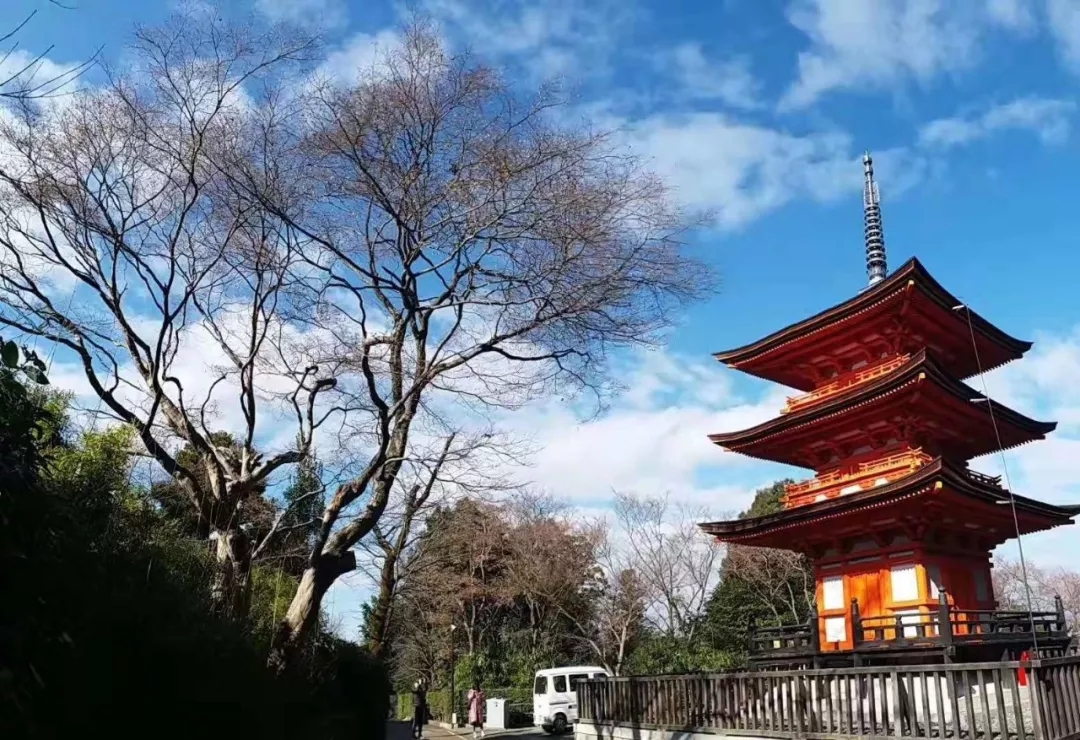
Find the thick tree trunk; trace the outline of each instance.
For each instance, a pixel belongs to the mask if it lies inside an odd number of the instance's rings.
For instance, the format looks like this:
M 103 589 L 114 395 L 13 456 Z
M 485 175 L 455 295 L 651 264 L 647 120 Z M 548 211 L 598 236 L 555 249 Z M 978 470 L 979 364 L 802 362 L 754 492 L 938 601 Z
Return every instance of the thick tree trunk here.
M 384 657 L 390 629 L 390 619 L 396 585 L 396 567 L 397 555 L 388 553 L 384 561 L 380 575 L 379 593 L 368 623 L 368 648 L 374 658 L 379 659 Z
M 317 619 L 320 611 L 322 598 L 338 576 L 356 569 L 356 558 L 352 550 L 340 555 L 326 553 L 316 558 L 314 564 L 305 569 L 294 597 L 284 617 L 278 626 L 267 665 L 279 672 L 285 670 L 290 660 Z
M 250 606 L 251 570 L 251 542 L 242 530 L 227 531 L 217 530 L 214 532 L 216 567 L 211 592 L 216 611 L 221 614 L 233 619 L 242 620 L 247 618 Z

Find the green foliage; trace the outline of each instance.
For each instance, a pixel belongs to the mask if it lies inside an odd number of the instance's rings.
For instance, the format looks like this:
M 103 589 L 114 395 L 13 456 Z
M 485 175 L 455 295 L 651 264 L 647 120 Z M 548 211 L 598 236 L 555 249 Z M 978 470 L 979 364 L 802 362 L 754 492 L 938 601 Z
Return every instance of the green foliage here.
M 745 662 L 748 627 L 751 622 L 761 625 L 777 623 L 773 612 L 761 599 L 760 595 L 750 582 L 730 572 L 731 549 L 721 566 L 721 580 L 708 605 L 703 636 L 715 650 L 728 654 L 732 665 L 737 666 Z M 785 479 L 758 490 L 749 508 L 740 514 L 740 518 L 756 518 L 779 512 L 783 509 L 783 498 L 786 484 L 792 481 Z M 797 621 L 808 617 L 808 612 L 790 616 L 787 621 Z M 776 605 L 779 612 L 790 611 L 785 605 Z M 796 592 L 802 588 L 802 584 L 791 583 Z
M 282 506 L 286 510 L 281 523 L 284 533 L 275 544 L 275 551 L 279 554 L 282 568 L 298 577 L 306 567 L 308 554 L 321 525 L 321 516 L 325 503 L 322 466 L 313 453 L 301 459 L 288 486 L 282 496 Z
M 57 737 L 84 732 L 86 728 L 107 728 L 110 737 L 141 737 L 167 727 L 167 735 L 242 734 L 270 739 L 308 737 L 382 739 L 388 680 L 383 668 L 366 657 L 358 647 L 321 633 L 285 675 L 266 670 L 267 649 L 275 614 L 283 610 L 281 592 L 289 593 L 292 583 L 277 590 L 278 573 L 257 572 L 251 626 L 212 616 L 208 574 L 213 566 L 205 542 L 182 535 L 181 528 L 145 493 L 129 488 L 131 430 L 116 428 L 72 435 L 67 429 L 64 397 L 23 386 L 23 392 L 11 391 L 12 383 L 29 383 L 26 374 L 17 375 L 5 362 L 0 377 L 8 399 L 19 402 L 0 406 L 0 435 L 21 466 L 20 475 L 0 477 L 0 737 Z
M 755 492 L 755 496 L 749 508 L 739 515 L 739 519 L 756 518 L 779 512 L 783 509 L 783 500 L 786 485 L 795 482 L 790 479 L 784 479 L 774 483 Z
M 630 675 L 649 675 L 680 674 L 702 672 L 717 672 L 739 667 L 742 663 L 741 656 L 738 651 L 719 649 L 710 644 L 707 639 L 698 638 L 688 641 L 664 635 L 650 635 L 643 639 L 631 654 L 625 672 Z
M 253 631 L 263 639 L 269 639 L 288 607 L 299 583 L 298 579 L 281 569 L 277 568 L 255 566 L 252 570 L 251 579 L 251 604 L 249 616 L 249 623 Z
M 0 454 L 0 479 L 12 484 L 16 481 L 28 481 L 41 463 L 41 453 L 38 442 L 47 432 L 51 413 L 35 398 L 33 385 L 45 385 L 44 364 L 35 353 L 19 349 L 16 343 L 0 338 Z

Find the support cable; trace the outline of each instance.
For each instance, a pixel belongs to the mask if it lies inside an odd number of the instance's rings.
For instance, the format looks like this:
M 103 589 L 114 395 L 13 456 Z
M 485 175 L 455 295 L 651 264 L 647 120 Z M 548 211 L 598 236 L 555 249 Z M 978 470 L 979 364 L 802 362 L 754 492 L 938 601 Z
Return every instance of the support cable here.
M 1017 542 L 1022 578 L 1032 633 L 1034 651 L 1037 657 L 1039 653 L 1038 637 L 1034 617 L 1033 600 L 1029 580 L 1015 499 L 1004 448 L 994 410 L 994 404 L 989 395 L 984 371 L 982 366 L 972 322 L 970 308 L 963 303 L 953 308 L 956 310 L 963 310 L 965 314 L 982 389 L 994 432 L 1005 480 Z

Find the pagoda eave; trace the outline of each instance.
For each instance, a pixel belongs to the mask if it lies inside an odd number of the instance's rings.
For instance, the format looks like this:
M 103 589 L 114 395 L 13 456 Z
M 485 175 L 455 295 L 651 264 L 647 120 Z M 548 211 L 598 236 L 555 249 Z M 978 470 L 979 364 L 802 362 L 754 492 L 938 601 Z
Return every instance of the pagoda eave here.
M 817 348 L 829 341 L 830 336 L 848 336 L 853 326 L 864 324 L 883 311 L 905 313 L 914 289 L 919 303 L 937 319 L 931 324 L 950 327 L 952 342 L 962 342 L 968 351 L 955 361 L 954 373 L 963 378 L 997 367 L 1019 358 L 1031 348 L 1032 343 L 1007 334 L 973 311 L 961 309 L 961 302 L 942 287 L 916 259 L 911 259 L 884 281 L 829 309 L 745 346 L 712 354 L 714 358 L 732 368 L 803 391 L 810 390 L 815 385 L 796 358 L 810 342 Z M 970 350 L 972 332 L 979 342 L 978 363 Z
M 1015 504 L 1020 534 L 1027 534 L 1067 524 L 1080 513 L 1080 505 L 1058 506 L 1015 495 L 990 483 L 983 477 L 938 459 L 917 472 L 886 485 L 757 518 L 699 524 L 704 532 L 723 542 L 751 546 L 790 549 L 793 542 L 800 542 L 800 549 L 808 551 L 821 544 L 852 536 L 874 532 L 890 525 L 900 528 L 916 529 L 930 527 L 947 529 L 981 538 L 992 548 L 1017 536 L 1011 508 Z
M 1006 449 L 1043 438 L 1056 428 L 1056 423 L 1037 421 L 995 402 L 944 372 L 928 353 L 922 352 L 888 375 L 837 394 L 815 405 L 780 416 L 748 429 L 708 435 L 712 442 L 729 450 L 761 459 L 804 467 L 814 467 L 826 461 L 814 459 L 823 439 L 848 436 L 861 431 L 870 431 L 873 423 L 913 416 L 934 422 L 938 429 L 926 432 L 941 437 L 938 442 L 969 458 L 997 451 L 1000 447 Z

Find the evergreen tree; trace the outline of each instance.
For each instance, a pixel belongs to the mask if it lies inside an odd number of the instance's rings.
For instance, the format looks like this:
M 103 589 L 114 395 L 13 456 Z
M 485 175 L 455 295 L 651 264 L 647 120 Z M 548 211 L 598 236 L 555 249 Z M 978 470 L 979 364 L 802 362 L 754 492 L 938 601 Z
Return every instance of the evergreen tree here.
M 320 515 L 325 506 L 325 486 L 322 481 L 323 467 L 314 452 L 299 462 L 289 483 L 282 496 L 285 512 L 281 524 L 280 542 L 276 544 L 274 549 L 281 554 L 283 570 L 297 577 L 303 572 L 307 558 L 321 525 Z

